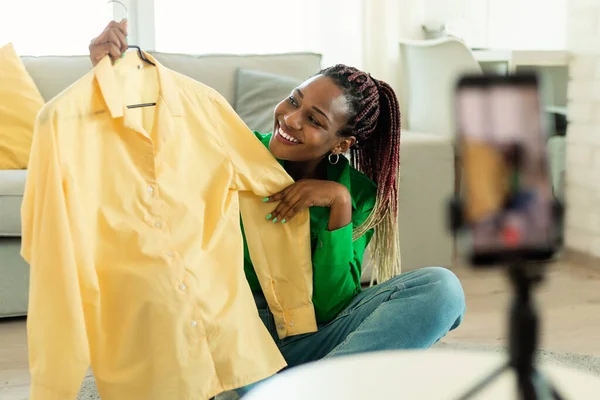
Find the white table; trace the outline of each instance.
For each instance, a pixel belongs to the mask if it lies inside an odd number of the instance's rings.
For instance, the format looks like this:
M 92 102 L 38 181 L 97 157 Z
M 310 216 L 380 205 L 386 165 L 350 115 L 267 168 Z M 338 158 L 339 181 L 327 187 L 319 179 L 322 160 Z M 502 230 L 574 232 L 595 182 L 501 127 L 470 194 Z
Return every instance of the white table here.
M 509 72 L 514 72 L 519 66 L 538 67 L 545 67 L 554 66 L 565 67 L 569 65 L 570 57 L 570 53 L 565 50 L 502 50 L 487 49 L 483 50 L 472 50 L 475 59 L 480 63 L 507 63 Z
M 457 398 L 491 371 L 506 362 L 506 356 L 498 353 L 488 353 L 430 349 L 426 351 L 413 351 L 374 353 L 323 361 L 291 369 L 271 379 L 247 395 L 243 400 L 369 400 L 373 399 L 422 400 L 451 400 Z M 592 374 L 554 365 L 544 364 L 540 369 L 555 385 L 560 392 L 567 400 L 588 399 L 598 398 L 600 391 L 600 378 Z M 473 399 L 498 400 L 516 399 L 515 374 L 507 371 Z

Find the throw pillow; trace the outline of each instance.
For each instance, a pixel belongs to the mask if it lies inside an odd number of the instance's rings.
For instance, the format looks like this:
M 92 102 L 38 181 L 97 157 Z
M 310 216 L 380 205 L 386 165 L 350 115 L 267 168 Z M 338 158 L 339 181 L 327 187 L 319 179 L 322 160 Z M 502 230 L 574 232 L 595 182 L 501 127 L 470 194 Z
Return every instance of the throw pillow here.
M 10 43 L 0 48 L 0 170 L 15 169 L 26 169 L 28 161 L 35 119 L 37 114 L 45 103 L 33 80 L 26 70 L 20 58 L 15 51 L 14 46 Z
M 272 132 L 273 128 L 273 112 L 277 104 L 290 95 L 293 89 L 303 82 L 294 78 L 255 70 L 245 69 L 237 69 L 235 105 L 235 109 L 238 114 L 250 129 L 264 133 Z

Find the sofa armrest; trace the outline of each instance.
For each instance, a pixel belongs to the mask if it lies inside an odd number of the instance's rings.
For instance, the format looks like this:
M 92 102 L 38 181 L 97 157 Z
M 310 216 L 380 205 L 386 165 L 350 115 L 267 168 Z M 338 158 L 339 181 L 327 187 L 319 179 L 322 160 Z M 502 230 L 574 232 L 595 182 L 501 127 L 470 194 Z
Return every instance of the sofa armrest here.
M 403 131 L 401 140 L 400 163 L 399 206 L 399 227 L 402 268 L 403 272 L 427 266 L 451 266 L 453 257 L 453 237 L 448 228 L 448 203 L 454 193 L 454 151 L 452 138 L 432 134 Z M 371 270 L 369 263 L 369 255 L 365 254 L 362 282 L 370 282 Z

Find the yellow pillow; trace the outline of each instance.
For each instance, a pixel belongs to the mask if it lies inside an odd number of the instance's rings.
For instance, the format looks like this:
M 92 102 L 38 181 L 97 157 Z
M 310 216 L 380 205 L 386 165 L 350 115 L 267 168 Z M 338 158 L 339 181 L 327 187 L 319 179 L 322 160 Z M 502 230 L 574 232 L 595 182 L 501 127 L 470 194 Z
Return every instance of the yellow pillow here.
M 0 170 L 13 169 L 26 169 L 31 145 L 35 117 L 44 104 L 44 100 L 14 49 L 13 45 L 10 43 L 0 48 Z

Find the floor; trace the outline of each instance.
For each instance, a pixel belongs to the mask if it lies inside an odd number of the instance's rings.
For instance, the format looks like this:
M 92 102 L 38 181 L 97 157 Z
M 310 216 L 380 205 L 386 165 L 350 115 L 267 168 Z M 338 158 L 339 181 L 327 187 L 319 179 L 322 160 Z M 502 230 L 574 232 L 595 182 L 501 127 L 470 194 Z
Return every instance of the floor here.
M 548 268 L 546 279 L 538 289 L 538 301 L 542 322 L 542 335 L 540 347 L 554 351 L 576 353 L 600 356 L 600 268 L 596 269 L 565 263 L 558 263 Z M 505 327 L 507 306 L 511 297 L 511 290 L 503 270 L 486 270 L 478 271 L 465 267 L 454 267 L 454 271 L 462 281 L 467 299 L 467 312 L 462 326 L 444 338 L 445 342 L 465 342 L 496 345 L 505 343 L 506 337 Z M 22 400 L 27 398 L 29 380 L 27 364 L 26 328 L 24 319 L 0 320 L 0 400 Z

